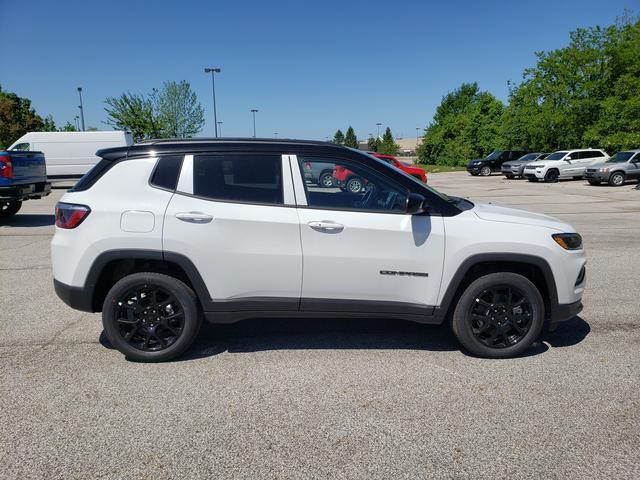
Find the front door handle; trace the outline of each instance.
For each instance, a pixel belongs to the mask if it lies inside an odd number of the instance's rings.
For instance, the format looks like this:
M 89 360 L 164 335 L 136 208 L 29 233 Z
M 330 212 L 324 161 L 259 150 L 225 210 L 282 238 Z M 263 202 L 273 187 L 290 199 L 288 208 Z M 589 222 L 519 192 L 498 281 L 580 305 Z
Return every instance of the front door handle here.
M 344 225 L 340 224 L 330 221 L 313 221 L 308 223 L 309 227 L 317 231 L 325 233 L 341 233 L 344 229 Z
M 175 213 L 175 217 L 179 219 L 186 222 L 193 223 L 202 224 L 211 222 L 213 220 L 213 216 L 206 214 L 202 212 L 183 212 L 179 213 Z

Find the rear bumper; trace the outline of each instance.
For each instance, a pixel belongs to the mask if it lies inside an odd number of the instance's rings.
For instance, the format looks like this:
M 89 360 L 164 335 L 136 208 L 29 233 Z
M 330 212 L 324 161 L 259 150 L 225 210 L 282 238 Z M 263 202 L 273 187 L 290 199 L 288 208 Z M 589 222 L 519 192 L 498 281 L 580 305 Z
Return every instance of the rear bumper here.
M 51 182 L 40 182 L 40 183 L 12 185 L 13 186 L 4 186 L 0 187 L 0 200 L 9 201 L 21 201 L 29 199 L 37 199 L 49 195 L 51 191 Z
M 93 285 L 92 288 L 71 286 L 54 279 L 53 281 L 56 294 L 62 301 L 73 309 L 88 312 L 94 312 L 92 303 Z

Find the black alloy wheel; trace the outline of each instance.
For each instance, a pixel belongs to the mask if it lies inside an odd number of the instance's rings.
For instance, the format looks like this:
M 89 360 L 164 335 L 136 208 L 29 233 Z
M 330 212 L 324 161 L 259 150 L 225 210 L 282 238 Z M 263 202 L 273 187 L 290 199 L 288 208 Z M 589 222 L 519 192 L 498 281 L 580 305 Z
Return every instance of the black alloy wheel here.
M 184 327 L 185 315 L 184 309 L 172 294 L 157 285 L 144 285 L 128 291 L 117 300 L 117 307 L 115 311 L 115 320 L 119 328 L 119 333 L 130 346 L 145 352 L 155 352 L 166 349 L 174 343 L 181 335 Z
M 509 285 L 498 285 L 484 290 L 476 295 L 469 311 L 473 335 L 484 345 L 493 349 L 510 347 L 520 342 L 527 334 L 531 326 L 533 318 L 532 306 L 526 295 L 517 288 Z
M 559 173 L 558 171 L 554 169 L 550 169 L 546 174 L 544 178 L 545 182 L 550 183 L 554 183 L 558 181 L 559 177 Z

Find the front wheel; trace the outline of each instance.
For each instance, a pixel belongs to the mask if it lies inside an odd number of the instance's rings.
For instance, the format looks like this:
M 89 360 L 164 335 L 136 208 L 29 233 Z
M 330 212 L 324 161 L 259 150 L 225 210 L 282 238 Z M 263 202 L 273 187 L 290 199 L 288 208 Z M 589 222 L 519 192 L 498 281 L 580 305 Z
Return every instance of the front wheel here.
M 6 218 L 10 217 L 14 215 L 21 209 L 22 203 L 21 201 L 2 201 L 0 204 L 0 218 Z
M 625 181 L 625 178 L 624 173 L 620 172 L 615 172 L 610 176 L 609 180 L 609 184 L 612 186 L 620 186 L 624 185 Z
M 488 358 L 506 358 L 519 355 L 526 351 L 540 335 L 544 321 L 544 303 L 539 291 L 533 283 L 522 275 L 508 272 L 500 272 L 486 275 L 475 280 L 467 287 L 459 299 L 452 318 L 452 328 L 460 343 L 472 354 Z
M 558 171 L 554 169 L 550 169 L 550 171 L 549 169 L 545 175 L 544 180 L 544 181 L 548 183 L 554 183 L 558 181 L 559 177 L 559 173 Z
M 330 188 L 334 186 L 334 181 L 333 177 L 332 172 L 324 172 L 320 175 L 318 183 L 321 187 L 326 188 Z
M 105 298 L 102 315 L 104 330 L 111 343 L 129 359 L 144 362 L 158 362 L 170 360 L 182 354 L 193 342 L 200 328 L 201 316 L 194 292 L 180 280 L 166 275 L 148 272 L 142 272 L 129 275 L 116 282 Z
M 480 175 L 483 176 L 487 176 L 491 175 L 491 168 L 488 166 L 483 166 L 480 171 Z
M 355 193 L 353 194 L 359 193 L 363 190 L 364 186 L 364 184 L 361 178 L 357 177 L 352 177 L 347 181 L 346 185 L 346 189 L 351 193 Z

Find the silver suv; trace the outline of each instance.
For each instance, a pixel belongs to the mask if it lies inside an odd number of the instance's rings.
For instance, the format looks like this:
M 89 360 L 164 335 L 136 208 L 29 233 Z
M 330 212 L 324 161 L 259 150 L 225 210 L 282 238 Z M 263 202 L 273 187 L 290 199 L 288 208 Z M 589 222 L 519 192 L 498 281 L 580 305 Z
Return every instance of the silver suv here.
M 606 182 L 610 185 L 615 186 L 622 186 L 626 180 L 633 179 L 640 179 L 640 149 L 636 150 L 622 151 L 617 153 L 606 161 L 589 166 L 585 171 L 585 177 L 591 185 L 598 185 L 602 182 Z

